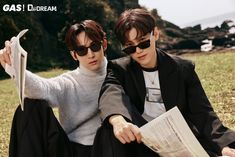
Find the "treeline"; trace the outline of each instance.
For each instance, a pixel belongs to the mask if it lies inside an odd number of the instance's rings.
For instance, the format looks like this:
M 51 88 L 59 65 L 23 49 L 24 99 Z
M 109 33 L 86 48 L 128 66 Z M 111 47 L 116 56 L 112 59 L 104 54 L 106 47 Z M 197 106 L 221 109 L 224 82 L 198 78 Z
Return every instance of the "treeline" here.
M 20 0 L 22 1 L 16 0 L 1 0 L 0 3 L 1 10 L 0 15 L 0 43 L 1 49 L 4 45 L 4 41 L 18 34 L 23 29 L 29 29 L 25 36 L 21 41 L 23 47 L 28 53 L 27 68 L 33 71 L 45 70 L 53 67 L 68 68 L 73 69 L 77 64 L 73 62 L 67 49 L 64 42 L 64 37 L 69 26 L 77 22 L 87 19 L 95 20 L 101 24 L 106 32 L 109 43 L 107 53 L 109 59 L 115 58 L 121 55 L 119 46 L 113 34 L 113 30 L 115 22 L 119 15 L 126 9 L 139 7 L 138 0 Z M 57 11 L 28 11 L 25 7 L 23 11 L 20 6 L 26 6 L 31 3 L 34 6 L 56 6 Z M 1 67 L 0 73 L 0 77 L 7 76 Z M 3 9 L 3 7 L 7 4 L 10 8 Z M 19 8 L 13 8 L 19 5 Z

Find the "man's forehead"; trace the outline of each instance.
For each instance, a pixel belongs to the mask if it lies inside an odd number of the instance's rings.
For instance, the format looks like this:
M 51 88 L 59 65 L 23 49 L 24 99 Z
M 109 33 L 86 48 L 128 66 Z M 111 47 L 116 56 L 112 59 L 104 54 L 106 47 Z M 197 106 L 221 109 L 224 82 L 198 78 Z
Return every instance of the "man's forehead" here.
M 90 45 L 88 44 L 92 42 L 90 38 L 88 37 L 84 31 L 80 33 L 79 33 L 76 38 L 77 39 L 77 43 L 80 45 Z
M 132 41 L 138 38 L 139 38 L 138 35 L 138 33 L 136 29 L 134 28 L 131 29 L 131 30 L 127 32 L 127 39 L 128 41 Z
M 138 31 L 134 28 L 132 28 L 128 33 L 127 31 L 126 37 L 127 41 L 126 39 L 126 44 L 131 43 L 135 41 L 139 41 L 140 40 L 147 35 L 145 33 L 145 36 L 142 32 Z

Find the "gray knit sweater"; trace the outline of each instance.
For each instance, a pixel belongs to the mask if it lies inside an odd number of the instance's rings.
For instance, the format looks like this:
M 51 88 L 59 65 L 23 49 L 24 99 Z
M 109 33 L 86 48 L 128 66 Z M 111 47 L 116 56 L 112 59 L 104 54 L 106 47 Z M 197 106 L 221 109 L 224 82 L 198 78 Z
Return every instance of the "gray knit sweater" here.
M 28 71 L 26 73 L 25 93 L 27 97 L 31 98 L 40 99 L 44 99 L 48 101 L 51 107 L 58 107 L 59 111 L 59 120 L 63 128 L 67 134 L 70 140 L 74 142 L 79 143 L 86 145 L 92 145 L 94 140 L 95 134 L 97 129 L 101 124 L 101 120 L 98 114 L 98 98 L 101 86 L 106 75 L 106 69 L 107 61 L 105 57 L 104 58 L 101 68 L 95 72 L 89 70 L 82 66 L 78 67 L 76 70 L 70 71 L 59 76 L 52 78 L 48 79 L 40 77 Z

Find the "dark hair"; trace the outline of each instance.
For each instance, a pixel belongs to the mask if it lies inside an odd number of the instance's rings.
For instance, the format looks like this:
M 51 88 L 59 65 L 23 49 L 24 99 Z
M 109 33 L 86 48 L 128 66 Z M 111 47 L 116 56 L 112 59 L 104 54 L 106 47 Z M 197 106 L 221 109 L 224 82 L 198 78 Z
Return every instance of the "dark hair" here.
M 72 51 L 77 48 L 78 43 L 79 44 L 76 37 L 77 37 L 77 35 L 84 31 L 86 34 L 92 41 L 97 42 L 103 41 L 106 37 L 106 33 L 104 32 L 102 27 L 101 26 L 101 25 L 96 22 L 92 20 L 86 20 L 79 23 L 77 23 L 71 26 L 67 32 L 65 37 L 65 41 L 68 49 L 70 51 Z
M 154 29 L 155 25 L 155 20 L 153 16 L 146 10 L 141 8 L 138 8 L 134 9 L 130 9 L 123 12 L 120 16 L 117 22 L 114 30 L 117 38 L 121 43 L 123 46 L 128 39 L 128 34 L 131 29 L 134 28 L 137 30 L 137 37 L 139 37 L 146 34 L 151 32 Z

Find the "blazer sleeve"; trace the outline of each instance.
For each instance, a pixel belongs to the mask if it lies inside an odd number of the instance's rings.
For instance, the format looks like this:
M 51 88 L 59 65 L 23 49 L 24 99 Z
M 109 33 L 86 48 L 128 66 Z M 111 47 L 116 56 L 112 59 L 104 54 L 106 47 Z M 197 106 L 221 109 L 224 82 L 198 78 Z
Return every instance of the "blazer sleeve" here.
M 130 101 L 128 96 L 126 95 L 121 83 L 124 73 L 123 69 L 117 65 L 114 65 L 114 64 L 110 62 L 107 67 L 107 74 L 103 84 L 101 88 L 99 100 L 99 108 L 102 120 L 106 119 L 112 115 L 121 115 L 130 120 L 131 120 L 131 117 L 128 110 L 128 106 L 130 106 Z
M 209 141 L 214 148 L 214 150 L 219 151 L 216 153 L 220 154 L 223 147 L 230 145 L 234 145 L 235 139 L 235 132 L 231 130 L 224 126 L 214 111 L 205 93 L 198 77 L 194 69 L 194 65 L 192 64 L 191 63 L 189 67 L 188 65 L 184 72 L 188 74 L 186 80 L 186 91 L 187 95 L 186 95 L 189 106 L 190 113 L 189 115 L 190 119 L 199 130 L 200 134 Z

